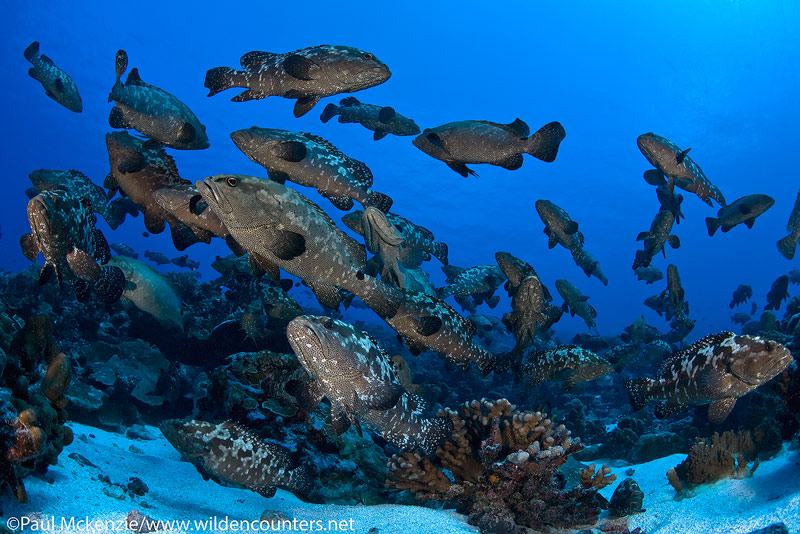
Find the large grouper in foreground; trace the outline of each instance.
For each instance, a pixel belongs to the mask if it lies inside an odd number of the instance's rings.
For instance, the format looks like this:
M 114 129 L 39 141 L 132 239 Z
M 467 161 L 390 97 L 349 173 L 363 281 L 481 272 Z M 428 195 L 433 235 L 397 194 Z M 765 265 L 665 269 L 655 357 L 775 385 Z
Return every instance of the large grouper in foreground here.
M 438 417 L 424 417 L 424 400 L 406 391 L 401 384 L 388 354 L 366 333 L 345 322 L 322 316 L 299 316 L 287 325 L 287 338 L 302 365 L 315 380 L 318 396 L 325 395 L 331 404 L 331 420 L 334 431 L 339 435 L 352 424 L 361 435 L 361 422 L 401 450 L 421 449 L 429 455 L 452 433 L 452 422 Z
M 723 332 L 704 337 L 685 349 L 675 352 L 663 362 L 655 379 L 645 377 L 626 381 L 625 385 L 634 410 L 642 409 L 651 399 L 663 401 L 656 408 L 656 416 L 666 417 L 690 405 L 709 405 L 708 418 L 711 423 L 720 424 L 726 419 L 739 397 L 766 383 L 784 370 L 793 360 L 789 349 L 777 342 L 757 337 Z
M 299 117 L 311 110 L 321 97 L 362 90 L 385 82 L 391 74 L 387 66 L 370 53 L 353 47 L 333 45 L 318 45 L 287 53 L 276 53 L 261 51 L 252 51 L 245 54 L 239 59 L 244 71 L 226 67 L 216 67 L 207 71 L 204 86 L 209 89 L 209 97 L 230 88 L 241 87 L 247 89 L 230 100 L 240 102 L 274 96 L 295 99 L 294 116 Z
M 527 153 L 545 162 L 551 162 L 555 160 L 560 144 L 566 135 L 563 126 L 557 122 L 547 123 L 531 136 L 529 126 L 518 118 L 510 124 L 502 124 L 488 121 L 474 120 L 458 121 L 427 129 L 414 139 L 413 144 L 428 155 L 444 162 L 453 170 L 464 177 L 478 175 L 465 164 L 486 163 L 502 167 L 509 170 L 519 169 L 523 163 L 523 154 Z
M 121 77 L 128 65 L 128 56 L 124 50 L 118 50 L 116 57 L 116 80 L 108 98 L 109 102 L 114 101 L 115 105 L 109 114 L 109 123 L 112 128 L 134 129 L 152 140 L 154 144 L 167 146 L 171 148 L 188 150 L 209 148 L 210 144 L 204 126 L 186 104 L 173 95 L 158 87 L 145 83 L 140 77 L 137 69 L 132 69 L 123 84 Z

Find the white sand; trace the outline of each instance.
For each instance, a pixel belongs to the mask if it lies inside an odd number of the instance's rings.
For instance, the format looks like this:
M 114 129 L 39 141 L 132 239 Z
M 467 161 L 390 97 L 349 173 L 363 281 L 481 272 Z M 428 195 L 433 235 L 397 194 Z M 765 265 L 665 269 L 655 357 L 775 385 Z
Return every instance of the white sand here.
M 25 479 L 29 500 L 24 506 L 8 500 L 2 503 L 3 519 L 49 520 L 54 516 L 56 531 L 87 533 L 86 528 L 61 529 L 61 517 L 121 522 L 133 508 L 159 520 L 205 521 L 210 518 L 252 521 L 259 519 L 264 510 L 280 511 L 287 518 L 308 521 L 304 528 L 282 531 L 309 532 L 313 531 L 369 533 L 373 527 L 380 534 L 452 534 L 478 532 L 458 514 L 410 506 L 322 506 L 303 503 L 290 493 L 280 490 L 270 500 L 250 491 L 224 487 L 212 482 L 204 482 L 193 466 L 183 460 L 154 427 L 149 429 L 158 439 L 151 441 L 131 440 L 121 435 L 78 424 L 71 424 L 77 438 L 60 456 L 59 465 L 52 467 L 44 478 L 32 476 Z M 631 517 L 631 527 L 640 526 L 650 534 L 685 532 L 697 533 L 743 533 L 783 520 L 792 532 L 800 531 L 800 453 L 784 450 L 777 458 L 761 464 L 752 479 L 726 481 L 700 488 L 693 498 L 674 501 L 674 490 L 666 482 L 665 472 L 683 459 L 679 454 L 637 466 L 634 477 L 644 492 L 646 513 Z M 130 476 L 138 476 L 149 486 L 149 493 L 143 497 L 118 499 L 108 494 L 107 485 L 97 479 L 101 473 L 124 485 Z M 199 525 L 188 529 L 173 528 L 174 532 L 194 531 L 215 532 L 247 531 L 242 528 L 209 528 Z M 69 453 L 78 453 L 95 464 L 98 468 L 81 466 Z M 113 532 L 115 524 L 110 526 L 92 532 Z M 336 529 L 328 528 L 331 520 L 341 522 Z M 613 491 L 613 486 L 602 491 L 608 498 Z M 624 468 L 615 469 L 621 482 Z M 31 531 L 35 525 L 29 522 L 25 531 Z M 142 453 L 129 451 L 130 446 L 138 448 Z

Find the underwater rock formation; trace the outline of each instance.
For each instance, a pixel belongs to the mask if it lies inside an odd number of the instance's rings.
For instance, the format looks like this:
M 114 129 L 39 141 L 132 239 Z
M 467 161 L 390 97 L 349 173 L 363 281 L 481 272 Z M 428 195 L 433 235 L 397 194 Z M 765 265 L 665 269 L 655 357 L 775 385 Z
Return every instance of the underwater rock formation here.
M 596 472 L 593 464 L 581 470 L 578 485 L 568 489 L 565 476 L 558 468 L 566 462 L 569 455 L 582 449 L 583 445 L 562 425 L 557 425 L 541 412 L 519 411 L 505 399 L 494 401 L 483 400 L 466 403 L 456 410 L 444 409 L 438 415 L 451 419 L 454 429 L 453 435 L 436 450 L 434 457 L 428 458 L 417 452 L 398 453 L 389 460 L 387 487 L 410 491 L 419 499 L 431 499 L 454 504 L 457 511 L 468 515 L 470 524 L 476 525 L 485 533 L 517 532 L 520 527 L 538 529 L 552 527 L 562 528 L 595 525 L 604 503 L 596 492 L 616 479 L 605 465 Z

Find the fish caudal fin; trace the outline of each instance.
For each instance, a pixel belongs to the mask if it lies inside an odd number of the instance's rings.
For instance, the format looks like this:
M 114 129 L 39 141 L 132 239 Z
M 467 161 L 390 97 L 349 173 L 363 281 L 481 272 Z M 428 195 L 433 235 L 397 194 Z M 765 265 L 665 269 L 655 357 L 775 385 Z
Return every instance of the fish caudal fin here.
M 364 206 L 367 207 L 373 207 L 384 213 L 388 212 L 393 202 L 392 198 L 382 193 L 373 191 L 369 191 Z
M 336 116 L 339 112 L 339 107 L 332 103 L 329 103 L 324 109 L 320 116 L 320 120 L 324 123 L 327 123 L 332 117 Z
M 449 265 L 448 256 L 448 245 L 443 242 L 436 242 L 432 245 L 434 250 L 431 253 L 445 265 Z
M 545 125 L 532 135 L 528 140 L 526 152 L 540 160 L 547 162 L 551 162 L 555 160 L 561 142 L 565 137 L 566 133 L 562 125 L 559 122 L 555 121 Z
M 34 41 L 26 48 L 23 54 L 26 60 L 32 62 L 35 57 L 39 54 L 39 41 Z
M 208 97 L 212 96 L 232 87 L 240 87 L 234 78 L 241 72 L 229 67 L 216 67 L 207 71 L 204 83 L 204 85 L 209 91 Z
M 307 465 L 301 465 L 293 469 L 289 474 L 289 480 L 287 486 L 290 490 L 298 496 L 301 497 L 307 496 L 309 492 L 313 489 L 315 477 L 313 475 L 312 469 Z
M 709 236 L 713 236 L 717 230 L 720 226 L 719 219 L 711 217 L 706 217 L 706 224 L 708 231 Z
M 113 303 L 120 299 L 124 290 L 126 281 L 123 271 L 119 268 L 115 266 L 101 266 L 99 277 L 95 282 L 95 291 L 101 301 L 107 304 Z
M 797 242 L 794 236 L 791 234 L 777 241 L 777 247 L 779 251 L 785 258 L 789 259 L 793 259 L 796 250 Z
M 649 389 L 652 383 L 651 379 L 644 377 L 631 380 L 625 380 L 625 388 L 628 394 L 632 406 L 635 411 L 637 411 L 645 407 L 650 399 L 649 393 Z

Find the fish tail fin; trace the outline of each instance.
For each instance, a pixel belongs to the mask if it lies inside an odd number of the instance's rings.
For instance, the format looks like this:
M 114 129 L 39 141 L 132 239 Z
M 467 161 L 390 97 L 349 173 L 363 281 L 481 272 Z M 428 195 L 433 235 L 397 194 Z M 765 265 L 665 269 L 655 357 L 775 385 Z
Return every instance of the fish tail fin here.
M 35 57 L 39 54 L 39 41 L 33 41 L 25 50 L 23 54 L 26 60 L 32 62 Z
M 720 226 L 719 219 L 711 217 L 706 217 L 706 224 L 708 231 L 709 236 L 713 236 L 719 227 Z
M 113 303 L 120 299 L 126 284 L 126 280 L 123 272 L 119 267 L 113 266 L 101 266 L 99 278 L 94 283 L 94 288 L 100 300 L 107 304 Z
M 545 162 L 551 162 L 555 160 L 561 142 L 565 137 L 566 133 L 562 125 L 559 122 L 555 121 L 545 125 L 533 134 L 528 140 L 526 151 L 529 154 Z
M 320 116 L 320 118 L 323 123 L 327 123 L 332 117 L 336 116 L 339 112 L 339 107 L 332 103 L 329 103 L 324 109 Z
M 791 234 L 777 241 L 777 247 L 779 251 L 785 258 L 789 259 L 793 259 L 796 249 L 797 241 L 794 236 Z
M 632 406 L 635 411 L 637 411 L 645 407 L 650 398 L 648 391 L 652 383 L 651 379 L 645 377 L 642 377 L 631 380 L 625 380 L 625 388 L 628 394 Z
M 649 265 L 648 256 L 644 250 L 637 250 L 635 256 L 635 260 L 633 266 L 634 270 L 641 267 L 646 267 Z
M 445 419 L 440 417 L 436 417 L 428 420 L 429 424 L 423 426 L 423 433 L 422 438 L 418 444 L 419 447 L 427 457 L 434 454 L 437 448 L 450 438 L 454 430 L 453 423 L 450 419 Z
M 443 265 L 448 265 L 448 245 L 443 242 L 435 242 L 433 245 L 433 251 L 431 252 L 435 257 L 441 261 Z
M 369 191 L 364 206 L 367 207 L 373 207 L 384 213 L 388 212 L 393 202 L 392 198 L 382 193 L 373 191 Z
M 227 89 L 240 86 L 234 78 L 242 72 L 229 67 L 216 67 L 207 71 L 205 79 L 204 86 L 209 89 L 208 98 Z
M 125 219 L 127 211 L 121 204 L 116 201 L 121 199 L 116 199 L 115 201 L 106 205 L 103 211 L 103 216 L 106 222 L 112 230 L 116 229 Z

